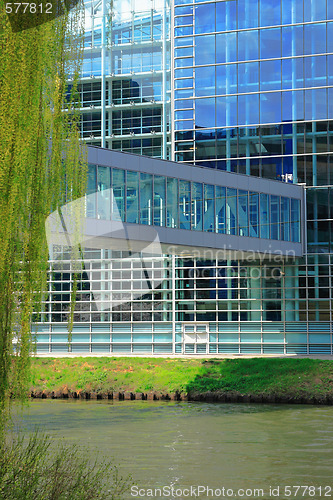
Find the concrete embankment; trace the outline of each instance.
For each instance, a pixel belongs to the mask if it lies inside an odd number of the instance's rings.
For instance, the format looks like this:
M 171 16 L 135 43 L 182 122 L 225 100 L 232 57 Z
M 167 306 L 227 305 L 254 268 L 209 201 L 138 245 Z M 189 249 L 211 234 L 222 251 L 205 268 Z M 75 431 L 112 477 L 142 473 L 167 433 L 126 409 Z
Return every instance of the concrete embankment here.
M 179 392 L 171 393 L 152 392 L 142 393 L 138 393 L 126 391 L 106 392 L 99 393 L 87 391 L 64 391 L 32 391 L 30 395 L 31 399 L 64 399 L 89 400 L 135 401 L 133 400 L 148 401 L 185 401 L 215 403 L 244 403 L 251 404 L 255 403 L 268 404 L 292 404 L 315 405 L 333 405 L 333 395 L 323 396 L 304 397 L 292 395 L 285 395 L 281 396 L 272 394 L 252 394 L 224 393 L 217 391 L 197 392 L 188 394 Z
M 30 395 L 32 399 L 69 399 L 92 400 L 105 400 L 128 401 L 138 400 L 161 401 L 183 401 L 187 400 L 187 395 L 184 393 L 174 392 L 176 393 L 164 393 L 151 391 L 146 393 L 123 391 L 101 392 L 97 393 L 97 392 L 82 390 L 84 391 L 32 391 Z
M 333 395 L 308 397 L 304 396 L 289 395 L 261 394 L 250 394 L 228 393 L 224 393 L 217 391 L 198 393 L 192 393 L 187 395 L 188 401 L 214 402 L 215 403 L 251 403 L 274 404 L 289 404 L 324 405 L 333 405 Z

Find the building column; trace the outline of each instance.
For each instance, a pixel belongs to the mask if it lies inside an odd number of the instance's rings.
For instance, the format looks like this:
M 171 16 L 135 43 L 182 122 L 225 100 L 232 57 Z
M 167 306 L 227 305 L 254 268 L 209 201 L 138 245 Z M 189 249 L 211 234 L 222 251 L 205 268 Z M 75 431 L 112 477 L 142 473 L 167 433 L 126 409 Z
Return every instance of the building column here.
M 298 277 L 294 276 L 293 275 L 297 268 L 290 266 L 286 265 L 284 268 L 284 291 L 285 295 L 284 299 L 285 309 L 285 321 L 299 321 L 299 304 L 298 300 L 295 301 L 287 299 L 299 299 Z
M 105 20 L 106 16 L 105 9 L 105 4 L 106 0 L 102 0 L 102 15 L 101 38 L 101 147 L 105 149 L 106 138 L 105 140 L 106 132 L 106 112 L 105 108 L 106 104 L 106 84 L 105 69 L 106 47 L 106 33 Z
M 176 302 L 175 298 L 176 288 L 176 274 L 175 269 L 176 259 L 175 255 L 171 255 L 171 279 L 172 287 L 171 291 L 172 303 L 172 353 L 175 354 L 176 330 Z
M 261 280 L 260 276 L 261 274 L 261 267 L 252 267 L 252 266 L 248 268 L 249 277 L 248 278 L 249 287 L 248 288 L 249 292 L 248 296 L 249 302 L 249 309 L 251 313 L 250 321 L 262 321 L 261 310 L 261 290 L 260 286 Z

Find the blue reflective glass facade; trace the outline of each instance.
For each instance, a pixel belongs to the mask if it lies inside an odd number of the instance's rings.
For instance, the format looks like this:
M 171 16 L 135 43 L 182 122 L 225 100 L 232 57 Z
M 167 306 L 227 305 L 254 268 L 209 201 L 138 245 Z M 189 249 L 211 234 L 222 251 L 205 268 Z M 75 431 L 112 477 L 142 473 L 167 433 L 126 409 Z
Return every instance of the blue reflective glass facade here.
M 174 76 L 175 160 L 193 162 L 209 167 L 288 181 L 305 182 L 310 185 L 329 184 L 331 128 L 330 123 L 333 112 L 331 94 L 332 77 L 333 25 L 330 2 L 279 0 L 273 4 L 270 0 L 237 0 L 199 3 L 176 0 L 174 8 Z

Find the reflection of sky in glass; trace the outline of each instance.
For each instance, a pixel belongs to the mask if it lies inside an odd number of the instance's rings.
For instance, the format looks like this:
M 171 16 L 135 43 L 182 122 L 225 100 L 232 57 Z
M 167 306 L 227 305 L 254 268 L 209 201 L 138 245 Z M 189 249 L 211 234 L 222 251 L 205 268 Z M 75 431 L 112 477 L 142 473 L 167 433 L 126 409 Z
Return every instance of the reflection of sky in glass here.
M 215 64 L 215 35 L 204 35 L 206 36 L 195 37 L 195 61 L 196 65 L 207 64 Z
M 196 100 L 195 108 L 196 124 L 197 128 L 204 127 L 215 127 L 215 98 L 208 98 L 206 99 L 200 99 Z
M 211 100 L 196 100 L 196 127 L 229 126 L 279 122 L 289 120 L 314 120 L 327 118 L 326 104 L 328 97 L 325 89 L 301 90 L 311 87 L 321 87 L 333 82 L 333 77 L 329 78 L 333 57 L 318 55 L 333 50 L 333 23 L 316 22 L 312 25 L 273 27 L 281 22 L 281 11 L 283 22 L 303 22 L 303 0 L 294 0 L 290 3 L 280 0 L 261 0 L 258 7 L 258 0 L 241 0 L 237 2 L 232 1 L 213 3 L 191 7 L 180 7 L 175 9 L 176 14 L 194 14 L 186 19 L 187 26 L 193 18 L 196 35 L 194 39 L 176 40 L 176 47 L 188 44 L 194 47 L 194 57 L 195 70 L 194 89 L 195 97 L 207 97 Z M 176 60 L 175 78 L 190 76 L 192 70 L 185 68 L 193 62 L 185 56 L 192 56 L 192 47 L 177 50 L 176 56 L 184 58 Z M 311 4 L 304 14 L 305 18 L 314 22 L 326 18 L 325 2 L 320 6 Z M 238 29 L 265 27 L 265 29 L 253 29 L 249 31 L 227 31 L 236 28 L 230 17 L 237 3 L 238 12 Z M 176 80 L 175 89 L 186 87 L 185 83 Z M 230 95 L 226 98 L 218 97 L 216 101 L 216 110 L 212 98 L 214 96 Z M 289 20 L 286 3 L 293 14 Z M 175 31 L 176 35 L 185 34 L 176 27 Z M 306 58 L 296 57 L 307 54 L 313 56 Z M 235 97 L 236 93 L 252 95 Z M 286 94 L 278 91 L 282 90 L 290 91 Z M 219 30 L 227 32 L 213 34 Z M 260 91 L 264 93 L 260 95 L 253 94 Z M 289 58 L 281 61 L 281 56 Z M 191 87 L 191 79 L 187 85 Z M 180 97 L 176 91 L 176 98 Z

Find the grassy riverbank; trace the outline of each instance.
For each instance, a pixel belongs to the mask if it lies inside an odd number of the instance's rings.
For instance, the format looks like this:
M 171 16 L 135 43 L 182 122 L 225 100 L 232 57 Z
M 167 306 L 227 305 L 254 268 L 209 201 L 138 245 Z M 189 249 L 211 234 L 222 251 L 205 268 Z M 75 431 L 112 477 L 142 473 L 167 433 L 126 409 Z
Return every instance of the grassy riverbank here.
M 101 357 L 97 358 L 32 358 L 32 378 L 31 389 L 37 391 L 60 391 L 67 390 L 73 392 L 87 391 L 99 393 L 117 391 L 143 392 L 158 391 L 166 393 L 179 391 L 184 392 L 189 381 L 193 380 L 200 371 L 203 360 L 147 358 L 134 358 L 120 357 L 114 358 Z
M 297 399 L 302 398 L 309 399 L 313 398 L 320 399 L 327 397 L 333 398 L 333 361 L 309 359 L 269 359 L 257 358 L 255 359 L 240 359 L 220 361 L 211 360 L 204 362 L 199 374 L 187 384 L 187 391 L 191 393 L 218 392 L 227 394 L 232 393 L 247 395 L 271 396 L 293 398 Z
M 114 391 L 138 393 L 156 392 L 167 393 L 184 392 L 196 395 L 209 392 L 224 394 L 254 395 L 268 397 L 272 396 L 298 399 L 303 398 L 308 399 L 315 398 L 321 400 L 327 398 L 333 399 L 333 361 L 329 360 L 272 358 L 234 359 L 215 360 L 187 359 L 132 358 L 32 358 L 32 369 L 31 390 L 35 392 L 83 392 L 106 393 Z

